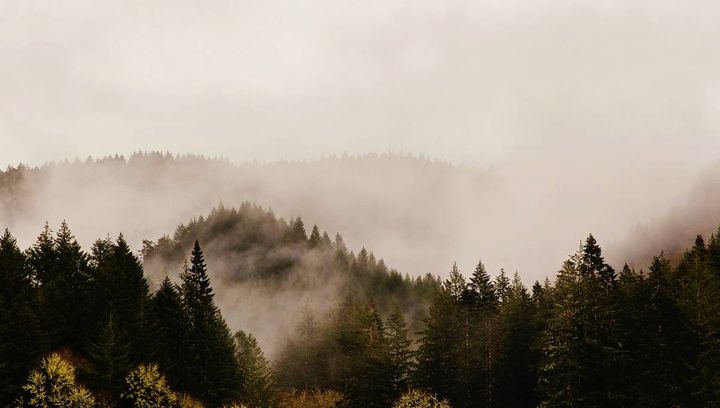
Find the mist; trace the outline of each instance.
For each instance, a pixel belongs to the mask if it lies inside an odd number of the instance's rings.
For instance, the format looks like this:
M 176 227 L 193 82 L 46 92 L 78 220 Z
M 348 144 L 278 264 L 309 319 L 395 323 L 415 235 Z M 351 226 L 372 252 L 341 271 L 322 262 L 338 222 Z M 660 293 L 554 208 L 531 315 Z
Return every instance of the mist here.
M 89 177 L 55 172 L 21 216 L 3 216 L 27 243 L 43 221 L 67 218 L 85 240 L 122 230 L 135 242 L 164 233 L 222 200 L 231 205 L 247 199 L 272 208 L 285 217 L 300 215 L 330 231 L 342 232 L 352 247 L 369 245 L 396 267 L 411 274 L 445 272 L 454 259 L 467 271 L 481 256 L 492 269 L 518 270 L 530 281 L 551 274 L 589 231 L 611 246 L 635 226 L 650 222 L 681 202 L 691 183 L 719 156 L 720 56 L 706 48 L 720 38 L 717 3 L 700 0 L 682 6 L 666 2 L 537 2 L 530 5 L 504 1 L 375 1 L 363 3 L 317 1 L 302 5 L 288 1 L 130 2 L 111 4 L 74 0 L 61 6 L 42 1 L 0 1 L 0 48 L 3 58 L 0 77 L 0 163 L 41 165 L 45 162 L 155 150 L 223 157 L 236 164 L 258 161 L 262 166 L 219 172 L 221 181 L 205 186 L 202 170 L 188 177 L 150 168 L 151 175 L 113 181 L 113 169 Z M 458 168 L 433 176 L 396 166 L 362 169 L 322 159 L 329 155 L 381 153 L 388 151 L 426 156 Z M 296 165 L 272 165 L 280 160 L 308 161 L 307 169 L 296 173 Z M 105 216 L 89 222 L 78 218 L 102 212 Z M 154 179 L 137 192 L 137 179 Z M 619 250 L 608 254 L 614 262 L 623 262 Z
M 720 222 L 715 187 L 720 144 L 720 55 L 707 46 L 720 40 L 719 7 L 715 2 L 633 2 L 542 1 L 529 4 L 510 1 L 344 1 L 154 2 L 128 1 L 114 4 L 77 0 L 62 3 L 0 0 L 0 165 L 77 161 L 3 174 L 9 186 L 0 195 L 0 225 L 9 227 L 25 247 L 31 244 L 47 220 L 53 226 L 66 219 L 86 249 L 96 238 L 122 233 L 138 252 L 144 239 L 156 239 L 220 204 L 237 207 L 246 200 L 271 209 L 285 219 L 299 216 L 333 235 L 339 231 L 354 252 L 366 246 L 393 268 L 415 277 L 428 273 L 445 276 L 454 261 L 468 274 L 480 258 L 492 273 L 518 271 L 528 284 L 552 275 L 590 232 L 594 233 L 614 267 L 626 262 L 641 268 L 662 249 L 675 256 L 696 233 L 710 234 Z M 215 288 L 232 326 L 262 328 L 245 310 L 268 294 L 261 291 L 224 287 L 222 283 Z M 326 291 L 291 295 L 296 307 L 316 295 L 333 303 L 334 285 L 328 284 Z M 178 160 L 131 158 L 132 152 L 156 150 L 181 155 Z M 130 158 L 97 162 L 85 158 L 117 154 Z M 221 270 L 229 260 L 210 257 L 209 264 Z M 186 153 L 221 158 L 203 161 Z

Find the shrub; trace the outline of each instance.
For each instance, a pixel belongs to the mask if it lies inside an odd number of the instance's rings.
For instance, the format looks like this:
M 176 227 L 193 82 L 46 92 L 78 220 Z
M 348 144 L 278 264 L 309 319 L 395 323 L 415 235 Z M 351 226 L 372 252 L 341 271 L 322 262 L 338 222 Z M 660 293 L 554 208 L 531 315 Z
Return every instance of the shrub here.
M 44 408 L 48 407 L 65 408 L 90 408 L 95 406 L 95 398 L 86 388 L 76 383 L 76 369 L 72 363 L 57 353 L 53 353 L 43 358 L 39 367 L 30 373 L 27 384 L 22 387 L 23 395 L 18 402 L 18 406 L 31 408 L 32 407 Z
M 393 408 L 451 408 L 449 403 L 445 400 L 439 400 L 435 395 L 419 390 L 409 390 L 401 396 L 401 397 L 393 406 Z

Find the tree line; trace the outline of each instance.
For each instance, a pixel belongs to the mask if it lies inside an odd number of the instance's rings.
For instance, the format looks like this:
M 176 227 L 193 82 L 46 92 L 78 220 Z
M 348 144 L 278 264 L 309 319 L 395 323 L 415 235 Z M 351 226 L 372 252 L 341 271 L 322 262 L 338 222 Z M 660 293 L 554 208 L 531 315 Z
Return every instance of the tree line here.
M 374 293 L 349 291 L 327 316 L 307 309 L 275 361 L 268 362 L 252 333 L 231 332 L 216 304 L 203 251 L 196 240 L 176 283 L 167 278 L 152 292 L 140 261 L 122 237 L 98 240 L 86 254 L 64 222 L 55 234 L 47 224 L 33 246 L 23 252 L 7 229 L 0 239 L 0 402 L 9 406 L 50 407 L 130 406 L 137 407 L 245 406 L 250 407 L 362 407 L 707 406 L 720 406 L 720 239 L 714 234 L 707 243 L 700 235 L 676 266 L 661 254 L 653 259 L 647 271 L 636 271 L 626 265 L 618 272 L 604 261 L 600 247 L 591 234 L 561 267 L 554 281 L 536 282 L 528 289 L 516 272 L 511 278 L 502 270 L 494 280 L 481 262 L 467 278 L 454 264 L 447 279 L 427 293 L 431 303 L 416 331 L 400 304 L 382 311 Z M 315 231 L 302 239 L 335 251 L 347 251 Z

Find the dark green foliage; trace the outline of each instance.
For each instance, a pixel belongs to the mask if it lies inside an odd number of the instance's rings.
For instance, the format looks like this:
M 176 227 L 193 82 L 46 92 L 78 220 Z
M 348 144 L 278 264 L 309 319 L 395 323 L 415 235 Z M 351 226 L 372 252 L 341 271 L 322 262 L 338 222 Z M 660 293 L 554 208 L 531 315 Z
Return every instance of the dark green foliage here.
M 405 319 L 399 307 L 396 307 L 388 317 L 385 326 L 385 335 L 391 372 L 391 383 L 394 395 L 399 395 L 406 390 L 409 386 L 410 375 L 414 367 L 413 354 L 411 350 L 412 341 L 408 337 L 408 331 Z
M 392 369 L 383 327 L 383 323 L 373 303 L 361 304 L 349 296 L 339 307 L 331 327 L 332 332 L 334 353 L 330 368 L 336 373 L 337 384 L 348 398 L 350 407 L 387 407 L 394 398 L 392 383 Z
M 625 265 L 618 274 L 603 260 L 602 251 L 591 234 L 577 253 L 564 263 L 555 284 L 535 282 L 530 294 L 517 273 L 509 280 L 502 269 L 494 280 L 480 262 L 467 281 L 454 264 L 444 284 L 431 275 L 412 279 L 388 268 L 364 247 L 354 256 L 338 234 L 333 242 L 315 225 L 308 238 L 300 217 L 287 224 L 265 211 L 245 204 L 240 210 L 216 209 L 210 217 L 179 227 L 174 237 L 143 244 L 144 261 L 173 267 L 192 248 L 189 262 L 180 274 L 179 286 L 166 276 L 152 296 L 141 263 L 122 237 L 96 241 L 89 256 L 82 250 L 64 222 L 55 235 L 47 225 L 31 248 L 23 253 L 7 230 L 0 238 L 0 405 L 29 404 L 28 397 L 43 394 L 43 387 L 55 378 L 64 381 L 57 399 L 78 398 L 91 405 L 93 392 L 102 405 L 131 405 L 140 398 L 158 406 L 179 404 L 179 399 L 159 373 L 164 373 L 173 389 L 197 398 L 212 407 L 241 401 L 249 406 L 275 407 L 278 389 L 291 395 L 295 388 L 310 394 L 315 389 L 341 391 L 345 407 L 388 407 L 410 388 L 422 388 L 459 407 L 606 406 L 720 406 L 720 243 L 715 235 L 707 242 L 699 236 L 675 268 L 662 254 L 653 260 L 647 274 Z M 254 337 L 241 331 L 233 337 L 215 302 L 211 278 L 219 277 L 225 283 L 256 281 L 266 290 L 281 287 L 291 276 L 294 290 L 303 291 L 336 277 L 344 301 L 317 317 L 308 309 L 274 361 L 274 374 Z M 210 237 L 213 257 L 228 256 L 245 266 L 210 274 L 197 238 Z M 72 363 L 80 367 L 80 380 L 91 387 L 90 392 L 76 385 Z M 413 328 L 419 316 L 426 316 L 420 331 Z M 41 367 L 27 382 L 29 369 Z M 432 298 L 427 315 L 423 300 Z M 39 364 L 41 356 L 60 349 Z
M 0 397 L 0 405 L 9 404 L 17 393 L 31 366 L 39 356 L 42 348 L 41 339 L 41 331 L 37 324 L 38 317 L 33 306 L 33 288 L 26 267 L 26 258 L 17 245 L 16 241 L 7 229 L 0 239 Z
M 565 262 L 558 276 L 555 290 L 553 315 L 544 333 L 543 346 L 544 356 L 541 367 L 541 384 L 544 395 L 543 406 L 611 406 L 624 404 L 627 397 L 626 393 L 618 379 L 625 362 L 626 353 L 623 347 L 617 307 L 609 293 L 615 283 L 613 269 L 604 263 L 600 250 L 593 237 L 589 236 L 578 253 Z
M 27 252 L 27 260 L 30 274 L 38 286 L 37 295 L 39 306 L 44 312 L 41 316 L 41 324 L 46 335 L 47 346 L 51 349 L 62 347 L 70 347 L 79 348 L 82 344 L 87 311 L 82 302 L 89 293 L 90 268 L 88 262 L 88 256 L 82 250 L 67 226 L 64 221 L 55 237 L 47 224 L 35 243 Z
M 190 393 L 212 404 L 219 404 L 237 399 L 239 396 L 240 386 L 239 382 L 240 372 L 235 356 L 235 346 L 230 331 L 213 300 L 214 296 L 209 280 L 203 254 L 196 240 L 191 256 L 190 265 L 181 275 L 182 283 L 180 292 L 187 321 L 187 334 L 184 352 L 187 358 L 183 371 L 184 384 Z
M 133 366 L 130 339 L 114 318 L 111 311 L 99 326 L 94 336 L 87 347 L 87 355 L 91 365 L 87 376 L 94 387 L 118 392 L 122 388 L 125 376 Z
M 540 360 L 541 354 L 534 344 L 542 329 L 542 321 L 538 314 L 538 309 L 516 272 L 508 288 L 507 296 L 500 313 L 501 326 L 504 334 L 502 354 L 499 358 L 496 398 L 496 405 L 503 407 L 530 407 L 537 406 L 537 397 L 534 391 L 538 381 L 536 369 Z
M 186 364 L 186 359 L 190 357 L 184 353 L 187 347 L 188 324 L 178 288 L 166 277 L 152 298 L 150 306 L 150 324 L 155 337 L 154 360 L 158 362 L 161 371 L 165 373 L 172 386 L 179 389 L 183 389 L 186 382 L 184 375 L 184 368 Z
M 120 329 L 128 344 L 130 361 L 133 365 L 148 359 L 152 353 L 153 349 L 150 338 L 153 334 L 148 327 L 148 318 L 147 309 L 150 301 L 149 288 L 140 261 L 131 251 L 121 234 L 115 243 L 108 239 L 97 241 L 93 247 L 91 262 L 93 272 L 90 285 L 93 302 L 93 311 L 88 325 L 93 326 L 96 322 L 105 320 L 108 316 L 112 315 L 114 323 Z M 104 330 L 101 326 L 100 331 Z
M 239 330 L 235 335 L 236 356 L 240 370 L 241 394 L 241 400 L 248 406 L 273 408 L 276 404 L 276 393 L 274 389 L 274 383 L 269 365 L 254 336 Z

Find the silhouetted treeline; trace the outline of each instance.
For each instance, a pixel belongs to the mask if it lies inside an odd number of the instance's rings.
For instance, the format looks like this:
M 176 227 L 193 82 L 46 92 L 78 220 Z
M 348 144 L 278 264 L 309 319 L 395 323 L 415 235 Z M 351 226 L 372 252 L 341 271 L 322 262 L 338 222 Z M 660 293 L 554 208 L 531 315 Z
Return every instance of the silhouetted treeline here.
M 676 267 L 660 254 L 646 273 L 625 266 L 619 273 L 604 261 L 600 247 L 591 234 L 574 255 L 564 262 L 553 284 L 548 279 L 527 289 L 517 274 L 509 278 L 503 271 L 493 280 L 481 262 L 467 278 L 454 265 L 446 281 L 432 289 L 434 280 L 398 280 L 413 296 L 404 297 L 387 288 L 394 276 L 368 253 L 355 255 L 314 227 L 308 237 L 300 218 L 285 223 L 249 204 L 238 210 L 218 209 L 209 217 L 179 228 L 175 237 L 145 244 L 144 255 L 155 260 L 190 257 L 182 266 L 177 283 L 166 277 L 153 292 L 139 260 L 122 237 L 98 240 L 88 254 L 82 250 L 64 222 L 55 234 L 47 225 L 33 245 L 23 252 L 7 230 L 0 240 L 0 401 L 3 405 L 77 407 L 103 406 L 184 407 L 196 406 L 301 407 L 373 407 L 688 406 L 720 405 L 720 239 L 713 235 L 707 243 L 699 236 Z M 265 357 L 253 335 L 243 331 L 232 334 L 216 304 L 204 253 L 195 237 L 228 236 L 222 231 L 232 231 L 233 240 L 221 240 L 240 258 L 247 250 L 279 243 L 325 264 L 326 272 L 351 275 L 341 300 L 328 315 L 306 310 L 272 365 Z M 274 282 L 309 269 L 297 269 L 295 255 L 279 259 L 254 252 L 256 263 L 232 279 Z M 429 295 L 432 303 L 418 333 L 411 331 L 400 301 L 420 300 Z M 248 214 L 265 214 L 264 221 Z

